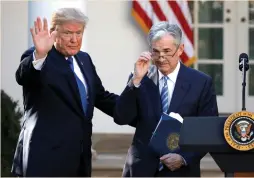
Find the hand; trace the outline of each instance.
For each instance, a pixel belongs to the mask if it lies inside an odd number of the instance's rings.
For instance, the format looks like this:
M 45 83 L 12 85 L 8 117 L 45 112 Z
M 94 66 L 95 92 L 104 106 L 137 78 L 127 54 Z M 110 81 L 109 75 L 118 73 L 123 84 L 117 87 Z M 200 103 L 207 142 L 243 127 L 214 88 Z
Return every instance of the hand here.
M 139 84 L 147 72 L 148 71 L 151 59 L 151 54 L 148 52 L 145 52 L 141 53 L 141 54 L 139 58 L 135 64 L 134 72 L 134 76 L 133 83 L 135 84 Z
M 37 19 L 34 23 L 34 27 L 32 28 L 30 28 L 30 32 L 31 32 L 34 45 L 36 50 L 35 53 L 35 58 L 38 59 L 45 57 L 50 49 L 51 49 L 54 43 L 56 36 L 56 31 L 55 31 L 50 34 L 49 34 L 47 21 L 44 17 L 43 22 L 43 26 L 41 20 L 38 16 Z
M 172 153 L 168 153 L 170 154 L 163 155 L 160 159 L 160 161 L 164 164 L 172 171 L 173 171 L 180 168 L 183 164 L 184 162 L 183 158 L 178 154 Z

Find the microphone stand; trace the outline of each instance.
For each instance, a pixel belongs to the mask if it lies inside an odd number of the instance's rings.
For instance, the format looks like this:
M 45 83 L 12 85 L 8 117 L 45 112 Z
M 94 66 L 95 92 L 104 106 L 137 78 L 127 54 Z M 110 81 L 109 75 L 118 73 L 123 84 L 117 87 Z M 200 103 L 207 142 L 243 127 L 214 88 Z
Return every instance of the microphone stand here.
M 242 88 L 242 111 L 246 111 L 245 100 L 246 83 L 246 72 L 249 68 L 248 63 L 245 58 L 244 60 L 243 58 L 242 63 L 242 71 L 243 75 Z
M 246 111 L 245 102 L 245 96 L 246 80 L 246 72 L 249 68 L 248 61 L 248 59 L 243 58 L 241 62 L 240 63 L 239 69 L 241 70 L 243 75 L 242 88 L 242 111 Z M 226 177 L 234 177 L 234 173 L 229 172 L 225 172 L 224 175 Z

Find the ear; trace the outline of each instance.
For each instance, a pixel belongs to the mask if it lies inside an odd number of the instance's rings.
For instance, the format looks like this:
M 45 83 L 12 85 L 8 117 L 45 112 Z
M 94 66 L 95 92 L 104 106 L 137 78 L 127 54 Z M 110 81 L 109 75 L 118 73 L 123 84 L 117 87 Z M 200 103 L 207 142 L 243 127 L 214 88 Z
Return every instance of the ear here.
M 177 52 L 177 56 L 180 57 L 182 54 L 184 50 L 184 44 L 180 44 L 180 45 Z

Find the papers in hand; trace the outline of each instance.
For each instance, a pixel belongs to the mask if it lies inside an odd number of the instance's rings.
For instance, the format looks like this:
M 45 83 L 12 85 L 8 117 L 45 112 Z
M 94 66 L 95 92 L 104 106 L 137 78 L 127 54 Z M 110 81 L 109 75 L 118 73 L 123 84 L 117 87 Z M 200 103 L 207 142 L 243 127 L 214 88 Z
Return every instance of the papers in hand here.
M 178 143 L 180 135 L 180 130 L 183 122 L 183 118 L 177 113 L 175 113 L 171 112 L 169 115 L 165 113 L 161 114 L 161 118 L 154 131 L 150 140 L 149 146 L 160 156 L 161 156 L 168 153 L 178 153 L 180 148 L 179 147 Z
M 172 112 L 168 115 L 174 118 L 180 122 L 183 123 L 183 118 L 177 113 Z

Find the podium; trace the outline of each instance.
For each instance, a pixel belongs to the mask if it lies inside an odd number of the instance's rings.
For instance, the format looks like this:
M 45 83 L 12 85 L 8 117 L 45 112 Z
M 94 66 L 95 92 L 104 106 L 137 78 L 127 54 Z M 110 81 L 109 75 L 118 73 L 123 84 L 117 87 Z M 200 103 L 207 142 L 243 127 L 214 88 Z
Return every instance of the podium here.
M 212 157 L 219 167 L 221 171 L 225 173 L 225 177 L 234 177 L 236 173 L 241 173 L 254 172 L 254 149 L 247 151 L 241 151 L 236 149 L 229 145 L 225 138 L 224 124 L 229 117 L 185 117 L 181 129 L 179 144 L 181 150 L 185 151 L 210 153 Z M 252 141 L 254 145 L 253 134 L 252 136 Z M 253 130 L 254 124 L 253 124 L 251 129 Z

